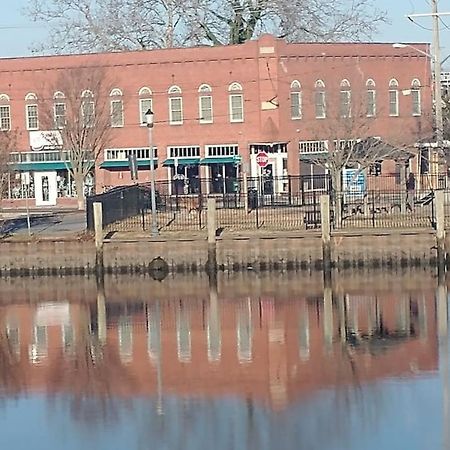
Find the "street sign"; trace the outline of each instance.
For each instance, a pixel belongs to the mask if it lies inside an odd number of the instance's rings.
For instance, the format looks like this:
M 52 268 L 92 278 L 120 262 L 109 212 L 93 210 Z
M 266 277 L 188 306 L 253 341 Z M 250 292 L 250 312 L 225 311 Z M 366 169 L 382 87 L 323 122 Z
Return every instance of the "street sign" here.
M 263 151 L 260 151 L 256 156 L 256 161 L 259 167 L 264 168 L 268 165 L 269 161 L 269 158 L 267 153 Z

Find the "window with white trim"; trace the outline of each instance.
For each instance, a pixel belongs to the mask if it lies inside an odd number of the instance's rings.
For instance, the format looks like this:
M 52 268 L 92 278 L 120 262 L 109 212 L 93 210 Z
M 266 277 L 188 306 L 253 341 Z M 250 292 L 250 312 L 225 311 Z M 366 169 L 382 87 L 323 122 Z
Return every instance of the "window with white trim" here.
M 199 91 L 199 123 L 213 123 L 213 115 L 212 94 L 211 96 L 212 90 L 210 86 L 206 84 L 202 84 L 199 88 L 198 93 Z
M 315 84 L 315 90 L 314 94 L 315 98 L 315 117 L 318 119 L 326 118 L 326 98 L 325 85 L 322 80 L 317 80 Z
M 92 92 L 88 90 L 84 90 L 82 94 L 81 111 L 82 118 L 82 122 L 84 127 L 92 127 L 94 124 L 95 107 L 94 104 L 94 97 Z
M 389 83 L 389 116 L 399 116 L 399 99 L 398 82 L 396 79 L 392 79 Z
M 376 115 L 376 88 L 374 80 L 370 79 L 366 81 L 366 116 L 369 117 L 375 117 Z
M 0 94 L 0 130 L 4 131 L 8 131 L 11 130 L 11 114 L 9 102 L 10 100 L 8 95 L 4 94 Z
M 307 154 L 324 153 L 328 152 L 328 141 L 324 140 L 317 140 L 313 141 L 300 141 L 299 144 L 299 150 L 300 154 Z
M 139 90 L 139 114 L 140 122 L 141 126 L 146 126 L 147 121 L 145 115 L 148 110 L 153 110 L 152 93 L 151 89 L 147 87 L 144 87 Z
M 36 94 L 32 93 L 28 93 L 25 97 L 25 101 L 26 105 L 25 104 L 26 127 L 27 130 L 39 130 L 38 115 L 38 109 L 37 98 Z
M 420 82 L 417 78 L 412 81 L 411 91 L 412 107 L 412 115 L 415 116 L 421 116 L 422 113 L 421 108 L 421 95 L 420 86 L 421 88 Z
M 242 86 L 238 83 L 234 82 L 229 87 L 229 114 L 230 122 L 244 122 L 244 102 L 242 90 Z
M 58 91 L 53 95 L 54 101 L 54 120 L 55 128 L 60 129 L 64 128 L 66 124 L 66 109 L 65 96 L 62 92 Z
M 349 80 L 343 79 L 340 84 L 340 118 L 349 118 L 351 115 L 351 92 Z
M 233 144 L 229 145 L 206 145 L 205 148 L 205 153 L 207 157 L 234 156 L 238 156 L 239 154 L 239 148 L 237 144 Z
M 181 94 L 182 93 L 181 89 L 177 86 L 173 86 L 168 90 L 169 96 L 169 124 L 174 125 L 179 125 L 183 123 L 183 106 Z
M 114 127 L 124 127 L 124 113 L 123 108 L 122 91 L 119 89 L 113 89 L 110 94 L 111 100 L 110 104 L 111 126 Z
M 200 157 L 200 146 L 168 146 L 167 149 L 168 158 L 193 158 Z
M 291 119 L 295 120 L 302 118 L 302 100 L 301 85 L 299 81 L 295 80 L 291 83 L 291 90 L 290 94 L 291 104 Z

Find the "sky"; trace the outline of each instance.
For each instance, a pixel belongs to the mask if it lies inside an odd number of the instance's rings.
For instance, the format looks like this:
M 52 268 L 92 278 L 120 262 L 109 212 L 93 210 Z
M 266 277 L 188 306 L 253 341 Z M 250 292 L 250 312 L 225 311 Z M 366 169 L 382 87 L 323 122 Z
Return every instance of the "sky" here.
M 431 18 L 416 19 L 419 25 L 410 22 L 405 16 L 412 13 L 426 13 L 431 11 L 430 0 L 374 0 L 379 9 L 386 10 L 391 23 L 382 26 L 378 34 L 374 36 L 374 40 L 380 42 L 431 42 L 432 38 L 431 27 Z M 0 57 L 30 56 L 33 43 L 44 39 L 48 30 L 46 26 L 34 24 L 22 13 L 29 0 L 15 0 L 12 4 L 7 0 L 0 0 L 0 4 L 9 3 L 7 8 L 2 8 L 2 13 L 0 17 Z M 442 60 L 450 53 L 450 45 L 444 45 L 450 41 L 450 17 L 442 17 L 440 39 L 441 37 Z M 450 0 L 439 0 L 439 12 L 450 12 Z

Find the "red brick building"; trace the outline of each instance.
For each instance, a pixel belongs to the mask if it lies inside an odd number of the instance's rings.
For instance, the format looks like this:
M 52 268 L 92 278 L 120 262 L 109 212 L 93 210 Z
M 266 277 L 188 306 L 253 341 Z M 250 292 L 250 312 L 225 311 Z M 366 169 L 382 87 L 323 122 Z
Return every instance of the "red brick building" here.
M 62 72 L 81 67 L 100 67 L 114 83 L 114 87 L 104 101 L 111 103 L 111 143 L 98 160 L 92 178 L 88 177 L 87 190 L 103 191 L 107 187 L 131 183 L 127 157 L 132 153 L 137 156 L 140 183 L 149 180 L 149 140 L 147 130 L 143 124 L 145 112 L 150 106 L 154 112 L 153 143 L 157 150 L 157 180 L 182 179 L 182 193 L 198 192 L 200 177 L 210 180 L 201 190 L 208 192 L 232 191 L 235 187 L 230 181 L 244 171 L 253 176 L 261 175 L 261 170 L 256 163 L 256 155 L 261 149 L 269 155 L 269 164 L 264 170 L 265 177 L 324 173 L 324 168 L 310 164 L 310 154 L 326 151 L 334 129 L 339 129 L 339 118 L 355 117 L 355 124 L 351 139 L 378 136 L 391 143 L 409 146 L 431 134 L 432 88 L 429 58 L 412 48 L 397 49 L 388 43 L 344 43 L 332 44 L 310 43 L 289 44 L 266 34 L 258 40 L 237 46 L 207 47 L 80 55 L 16 58 L 1 60 L 0 79 L 0 128 L 17 130 L 18 136 L 12 158 L 17 171 L 11 178 L 7 196 L 16 202 L 28 194 L 38 205 L 66 204 L 73 195 L 73 185 L 59 150 L 51 147 L 42 138 L 40 111 L 42 101 L 53 103 L 56 124 L 64 113 L 64 92 L 56 90 L 50 98 L 46 98 L 46 88 Z M 282 181 L 276 181 L 274 189 L 281 192 L 287 187 Z M 429 51 L 428 44 L 413 44 L 425 54 Z M 417 163 L 411 170 L 420 171 Z

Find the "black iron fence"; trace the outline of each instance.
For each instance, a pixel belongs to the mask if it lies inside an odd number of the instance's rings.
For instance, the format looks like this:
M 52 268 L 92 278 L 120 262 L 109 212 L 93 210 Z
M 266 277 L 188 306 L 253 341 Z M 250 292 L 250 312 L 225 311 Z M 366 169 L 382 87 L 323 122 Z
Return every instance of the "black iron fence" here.
M 295 230 L 320 228 L 320 195 L 331 194 L 331 219 L 333 228 L 369 228 L 434 227 L 435 213 L 433 178 L 428 179 L 426 189 L 420 182 L 414 193 L 408 193 L 404 187 L 397 186 L 395 177 L 368 177 L 365 186 L 351 186 L 345 191 L 338 194 L 332 188 L 329 177 L 298 176 L 292 177 L 273 178 L 269 186 L 264 178 L 234 179 L 233 190 L 226 189 L 217 193 L 207 192 L 205 180 L 199 180 L 197 192 L 188 193 L 173 182 L 156 182 L 156 215 L 158 227 L 161 232 L 178 232 L 201 231 L 206 229 L 206 212 L 207 198 L 212 195 L 216 200 L 218 228 L 225 230 Z M 103 205 L 103 224 L 107 231 L 150 231 L 152 218 L 151 207 L 151 191 L 149 183 L 116 188 L 87 199 L 87 228 L 93 230 L 93 203 L 99 200 Z M 446 215 L 450 224 L 450 190 L 446 194 Z

